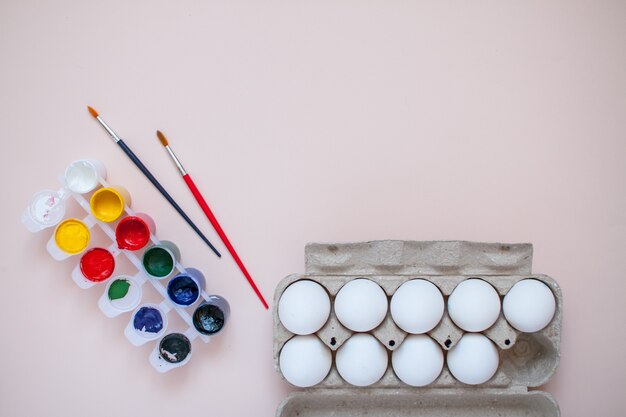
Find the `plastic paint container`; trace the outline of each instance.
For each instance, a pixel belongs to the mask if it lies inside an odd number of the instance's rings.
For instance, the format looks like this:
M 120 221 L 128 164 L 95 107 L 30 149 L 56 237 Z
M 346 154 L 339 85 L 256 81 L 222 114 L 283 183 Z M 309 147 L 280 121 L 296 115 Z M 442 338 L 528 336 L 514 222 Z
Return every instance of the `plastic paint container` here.
M 125 208 L 125 204 L 130 207 L 130 196 L 124 188 L 118 186 L 112 187 L 102 188 L 96 191 L 92 196 L 90 201 L 91 213 L 99 220 L 105 222 L 112 222 L 118 219 L 123 213 Z
M 31 199 L 28 210 L 29 217 L 36 225 L 40 226 L 39 229 L 56 225 L 63 219 L 65 212 L 65 204 L 63 198 L 58 192 L 50 190 L 42 190 L 34 195 Z
M 226 323 L 230 312 L 230 308 L 228 302 L 223 297 L 215 295 L 211 295 L 206 302 L 201 303 L 194 311 L 192 318 L 194 326 L 199 333 L 206 335 L 214 335 L 220 332 Z
M 92 248 L 82 255 L 80 262 L 80 268 L 83 275 L 88 281 L 99 283 L 111 277 L 115 268 L 115 260 L 112 254 L 107 249 L 101 248 Z
M 174 243 L 156 239 L 154 221 L 147 215 L 136 213 L 132 210 L 130 194 L 122 187 L 109 185 L 106 180 L 106 172 L 103 165 L 97 161 L 85 159 L 72 162 L 58 178 L 64 185 L 57 190 L 42 190 L 32 197 L 21 213 L 21 221 L 30 232 L 37 232 L 50 227 L 46 248 L 53 259 L 61 261 L 78 254 L 72 266 L 71 278 L 80 289 L 88 289 L 101 283 L 97 304 L 102 313 L 109 318 L 125 315 L 124 335 L 133 346 L 151 344 L 152 350 L 148 358 L 151 366 L 161 374 L 189 362 L 192 351 L 191 341 L 198 338 L 207 343 L 210 337 L 194 329 L 192 308 L 208 297 L 204 291 L 204 276 L 195 269 L 185 270 L 180 264 L 180 251 Z M 205 333 L 216 334 L 228 319 L 229 310 L 224 300 L 223 305 L 216 302 L 211 303 L 211 309 L 199 311 L 197 321 L 204 319 Z M 177 324 L 182 320 L 182 327 L 166 338 L 170 313 L 179 318 Z M 170 286 L 171 294 L 167 295 L 167 282 L 157 281 L 180 273 L 185 273 Z M 65 217 L 70 204 L 85 214 L 72 218 Z M 151 299 L 142 301 L 146 280 L 153 289 Z M 127 262 L 139 270 L 128 275 L 120 273 Z M 91 234 L 91 230 L 97 224 L 103 233 Z M 194 304 L 190 310 L 181 307 Z M 180 302 L 177 307 L 170 297 Z M 208 319 L 214 320 L 206 325 Z
M 141 249 L 147 245 L 150 240 L 151 235 L 155 230 L 155 224 L 151 217 L 146 214 L 141 213 L 134 216 L 128 216 L 122 219 L 118 224 L 116 228 L 116 240 L 119 248 L 134 251 Z
M 141 286 L 138 285 L 131 277 L 125 276 L 118 276 L 108 282 L 105 294 L 111 307 L 120 312 L 126 312 L 136 308 L 141 300 L 142 294 Z
M 167 286 L 167 293 L 172 302 L 177 305 L 185 307 L 194 304 L 199 298 L 204 286 L 204 277 L 202 273 L 196 269 L 191 268 L 187 268 L 186 273 L 182 273 L 175 276 L 170 280 Z
M 174 243 L 167 241 L 161 241 L 160 244 L 152 246 L 145 251 L 142 260 L 142 265 L 146 274 L 152 278 L 162 279 L 170 275 L 174 270 L 176 264 L 180 259 L 180 252 L 178 248 Z
M 85 160 L 73 161 L 66 169 L 64 179 L 67 186 L 71 191 L 80 194 L 88 193 L 96 188 L 100 183 L 100 178 L 106 178 L 106 170 L 104 166 L 100 161 L 94 160 Z
M 192 346 L 190 340 L 184 335 L 180 333 L 172 333 L 165 336 L 159 343 L 159 354 L 160 358 L 169 363 L 174 364 L 182 364 L 190 359 Z
M 144 304 L 137 309 L 133 314 L 131 322 L 132 322 L 135 333 L 149 340 L 153 340 L 162 335 L 167 327 L 167 315 L 162 311 L 160 307 L 154 304 Z
M 87 248 L 90 240 L 90 232 L 88 228 L 81 220 L 71 218 L 65 220 L 58 225 L 55 231 L 55 243 L 60 250 L 71 255 L 80 253 Z

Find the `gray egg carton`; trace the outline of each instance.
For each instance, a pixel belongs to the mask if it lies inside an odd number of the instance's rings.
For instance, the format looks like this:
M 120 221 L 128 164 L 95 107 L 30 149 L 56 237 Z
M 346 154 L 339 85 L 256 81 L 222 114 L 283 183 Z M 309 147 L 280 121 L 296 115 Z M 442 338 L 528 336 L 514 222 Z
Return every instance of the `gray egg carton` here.
M 479 385 L 467 385 L 455 380 L 445 365 L 439 377 L 430 385 L 420 388 L 412 387 L 399 380 L 393 371 L 390 359 L 387 371 L 379 381 L 367 387 L 354 387 L 343 380 L 334 366 L 335 351 L 354 333 L 340 324 L 332 308 L 328 321 L 316 334 L 333 352 L 333 365 L 328 375 L 320 384 L 289 395 L 278 407 L 276 415 L 281 417 L 304 416 L 354 416 L 366 414 L 380 416 L 560 416 L 558 405 L 547 392 L 527 390 L 547 383 L 559 364 L 562 309 L 562 293 L 556 281 L 545 275 L 532 273 L 532 245 L 470 242 L 462 241 L 375 241 L 360 243 L 338 244 L 308 244 L 305 249 L 306 273 L 286 276 L 276 287 L 273 306 L 274 332 L 273 352 L 276 370 L 280 373 L 279 354 L 284 344 L 295 335 L 283 326 L 278 317 L 278 301 L 284 290 L 293 282 L 304 279 L 313 280 L 327 289 L 332 304 L 339 289 L 348 281 L 358 278 L 367 278 L 379 284 L 390 298 L 400 285 L 411 279 L 424 278 L 435 284 L 447 298 L 458 283 L 469 278 L 480 278 L 492 284 L 502 298 L 515 283 L 523 279 L 534 278 L 547 284 L 554 293 L 557 303 L 555 316 L 547 327 L 537 333 L 521 333 L 510 326 L 502 315 L 493 326 L 482 333 L 495 343 L 500 353 L 500 364 L 497 372 L 489 381 Z M 445 352 L 455 346 L 465 332 L 456 326 L 445 310 L 443 319 L 429 334 Z M 384 321 L 370 332 L 387 348 L 389 355 L 401 345 L 407 334 L 396 325 L 389 313 Z

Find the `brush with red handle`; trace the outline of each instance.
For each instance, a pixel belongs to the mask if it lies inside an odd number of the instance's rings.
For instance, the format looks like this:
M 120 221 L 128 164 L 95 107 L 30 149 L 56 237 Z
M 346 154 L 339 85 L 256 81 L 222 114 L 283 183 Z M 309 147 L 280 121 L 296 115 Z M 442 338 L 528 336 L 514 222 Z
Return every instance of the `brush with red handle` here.
M 216 231 L 233 258 L 253 289 L 265 308 L 268 309 L 268 305 L 263 296 L 238 255 L 222 228 L 195 184 L 178 159 L 169 145 L 168 141 L 161 131 L 157 131 L 157 137 L 165 148 L 175 164 L 193 195 Z

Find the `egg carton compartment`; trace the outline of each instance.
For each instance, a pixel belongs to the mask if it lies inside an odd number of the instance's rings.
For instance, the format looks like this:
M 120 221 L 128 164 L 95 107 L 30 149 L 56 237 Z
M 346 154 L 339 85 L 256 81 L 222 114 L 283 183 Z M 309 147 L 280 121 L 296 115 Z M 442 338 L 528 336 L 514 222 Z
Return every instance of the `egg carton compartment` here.
M 365 410 L 382 415 L 559 415 L 558 406 L 547 393 L 528 393 L 526 389 L 546 384 L 558 366 L 562 313 L 562 294 L 556 281 L 545 275 L 531 273 L 532 245 L 466 242 L 420 242 L 382 241 L 351 244 L 309 244 L 306 248 L 306 270 L 304 274 L 289 275 L 277 285 L 274 297 L 274 342 L 273 351 L 276 370 L 280 373 L 279 356 L 282 348 L 294 335 L 283 326 L 278 315 L 278 303 L 282 294 L 289 285 L 300 280 L 309 280 L 319 283 L 329 294 L 332 307 L 327 321 L 315 335 L 332 351 L 332 364 L 330 372 L 322 382 L 299 393 L 292 394 L 277 410 L 278 416 L 307 415 L 328 415 L 325 411 L 341 409 L 332 415 L 361 415 Z M 432 384 L 420 388 L 408 386 L 395 375 L 391 363 L 391 353 L 401 346 L 408 334 L 396 325 L 389 312 L 381 324 L 370 332 L 387 349 L 388 365 L 386 372 L 378 382 L 366 387 L 355 387 L 343 380 L 336 368 L 336 351 L 355 333 L 341 324 L 334 311 L 335 296 L 346 283 L 359 278 L 365 278 L 378 284 L 385 292 L 388 302 L 401 284 L 414 279 L 424 279 L 434 284 L 442 293 L 446 307 L 438 325 L 426 334 L 437 342 L 444 354 L 455 346 L 466 332 L 455 325 L 448 314 L 447 303 L 448 297 L 459 283 L 471 278 L 481 279 L 492 285 L 500 297 L 500 302 L 513 285 L 522 280 L 532 278 L 545 283 L 553 293 L 556 303 L 555 315 L 547 326 L 536 333 L 522 333 L 511 326 L 501 313 L 495 324 L 481 333 L 495 343 L 499 354 L 499 366 L 493 377 L 481 385 L 467 385 L 455 379 L 448 369 L 446 359 L 441 373 Z M 452 392 L 462 393 L 457 414 L 451 403 L 457 398 Z M 406 409 L 400 404 L 422 404 L 419 409 Z M 514 391 L 520 391 L 519 395 L 510 395 Z M 336 405 L 326 409 L 327 403 Z M 472 392 L 481 393 L 474 398 Z M 373 393 L 381 393 L 370 398 Z

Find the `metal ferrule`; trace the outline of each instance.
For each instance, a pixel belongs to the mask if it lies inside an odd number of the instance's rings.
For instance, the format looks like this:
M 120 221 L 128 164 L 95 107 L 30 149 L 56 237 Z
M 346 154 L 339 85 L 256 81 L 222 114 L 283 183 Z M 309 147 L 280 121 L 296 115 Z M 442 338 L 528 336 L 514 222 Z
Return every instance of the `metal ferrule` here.
M 111 128 L 98 116 L 96 118 L 109 134 L 113 139 L 116 143 L 120 141 L 121 140 Z
M 165 148 L 168 152 L 175 164 L 178 169 L 183 176 L 187 174 L 186 170 L 184 168 L 172 150 L 169 146 L 165 146 Z

